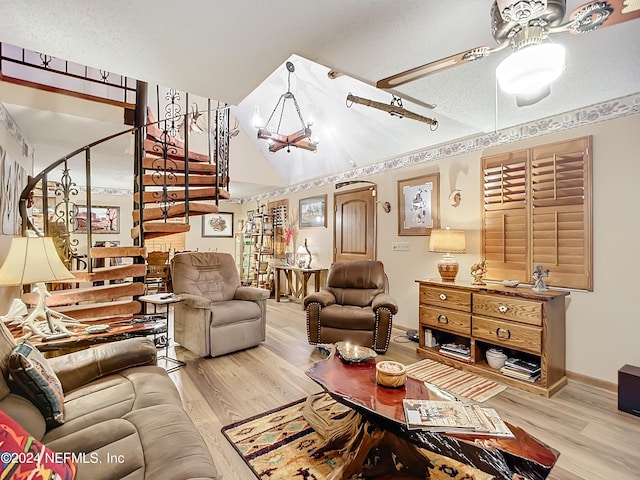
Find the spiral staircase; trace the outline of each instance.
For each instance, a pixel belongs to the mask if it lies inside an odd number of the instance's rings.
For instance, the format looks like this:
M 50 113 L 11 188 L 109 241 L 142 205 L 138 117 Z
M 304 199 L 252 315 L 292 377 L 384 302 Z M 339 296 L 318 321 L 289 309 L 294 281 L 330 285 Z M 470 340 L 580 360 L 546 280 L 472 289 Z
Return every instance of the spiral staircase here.
M 139 102 L 136 105 L 137 126 L 89 144 L 57 160 L 29 181 L 20 198 L 23 235 L 29 230 L 35 230 L 39 235 L 52 236 L 61 258 L 76 278 L 53 285 L 46 305 L 57 311 L 86 322 L 140 313 L 142 309 L 137 297 L 145 293 L 146 255 L 145 239 L 189 231 L 191 217 L 219 212 L 219 200 L 229 198 L 228 188 L 229 112 L 226 106 L 206 113 L 215 117 L 214 148 L 208 155 L 189 151 L 189 132 L 185 128 L 186 133 L 184 143 L 171 135 L 167 120 L 155 121 L 150 116 L 150 110 Z M 78 253 L 79 240 L 76 232 L 81 222 L 78 216 L 78 204 L 86 204 L 86 246 L 93 245 L 92 233 L 91 154 L 96 147 L 117 137 L 135 134 L 135 152 L 133 157 L 135 178 L 132 202 L 133 227 L 131 231 L 132 244 L 128 246 L 89 247 L 86 254 Z M 35 189 L 42 191 L 42 211 L 54 213 L 43 215 L 43 228 L 38 230 L 29 217 Z M 84 163 L 83 174 L 88 180 L 84 199 L 72 177 L 72 163 Z M 26 304 L 37 303 L 37 293 L 26 293 L 21 297 Z M 50 177 L 61 170 L 63 175 L 53 182 Z M 180 121 L 187 123 L 188 113 Z

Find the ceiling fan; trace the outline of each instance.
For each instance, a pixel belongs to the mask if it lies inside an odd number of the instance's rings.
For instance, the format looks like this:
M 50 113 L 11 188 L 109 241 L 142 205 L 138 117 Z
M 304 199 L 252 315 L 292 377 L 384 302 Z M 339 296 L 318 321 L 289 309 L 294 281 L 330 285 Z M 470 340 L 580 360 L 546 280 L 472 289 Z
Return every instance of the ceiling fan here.
M 562 32 L 577 34 L 588 32 L 640 17 L 640 0 L 624 0 L 592 1 L 581 6 L 574 11 L 567 22 L 563 23 L 566 10 L 566 0 L 498 0 L 493 2 L 491 9 L 492 34 L 499 46 L 493 47 L 478 47 L 393 75 L 378 81 L 376 87 L 384 89 L 391 89 L 449 68 L 484 58 L 491 54 L 512 47 L 512 53 L 497 66 L 496 75 L 500 86 L 503 91 L 517 95 L 519 105 L 532 104 L 549 94 L 549 84 L 560 76 L 564 68 L 564 46 L 546 41 L 549 35 Z

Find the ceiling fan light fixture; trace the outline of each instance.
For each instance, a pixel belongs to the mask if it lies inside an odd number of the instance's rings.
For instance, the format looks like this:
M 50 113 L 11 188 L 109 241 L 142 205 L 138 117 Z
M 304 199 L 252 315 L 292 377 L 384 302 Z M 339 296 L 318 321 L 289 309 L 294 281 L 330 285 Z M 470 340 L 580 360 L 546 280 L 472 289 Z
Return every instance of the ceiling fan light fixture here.
M 565 64 L 565 49 L 562 45 L 550 43 L 531 45 L 514 52 L 500 63 L 496 69 L 496 76 L 502 92 L 512 94 L 526 94 L 539 91 L 554 81 L 562 74 Z
M 526 23 L 530 19 L 535 18 L 543 13 L 547 6 L 547 0 L 497 0 L 496 2 L 501 16 L 505 21 L 510 22 Z

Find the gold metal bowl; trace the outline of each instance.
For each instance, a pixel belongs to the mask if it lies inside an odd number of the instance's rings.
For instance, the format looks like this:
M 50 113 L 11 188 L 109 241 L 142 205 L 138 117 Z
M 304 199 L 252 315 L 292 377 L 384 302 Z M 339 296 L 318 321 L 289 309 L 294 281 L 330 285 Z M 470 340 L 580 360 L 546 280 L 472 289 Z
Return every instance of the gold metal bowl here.
M 376 352 L 370 348 L 357 345 L 347 342 L 337 342 L 335 345 L 340 358 L 345 361 L 351 363 L 360 363 L 377 356 Z

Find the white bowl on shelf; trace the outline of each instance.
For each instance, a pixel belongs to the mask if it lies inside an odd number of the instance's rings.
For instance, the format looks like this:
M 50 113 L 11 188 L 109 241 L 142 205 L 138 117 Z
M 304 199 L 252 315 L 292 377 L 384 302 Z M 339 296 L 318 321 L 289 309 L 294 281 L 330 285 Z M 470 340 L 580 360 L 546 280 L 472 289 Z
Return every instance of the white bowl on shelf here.
M 499 369 L 503 367 L 508 357 L 501 350 L 492 348 L 486 352 L 486 358 L 487 362 L 491 368 L 495 369 Z

